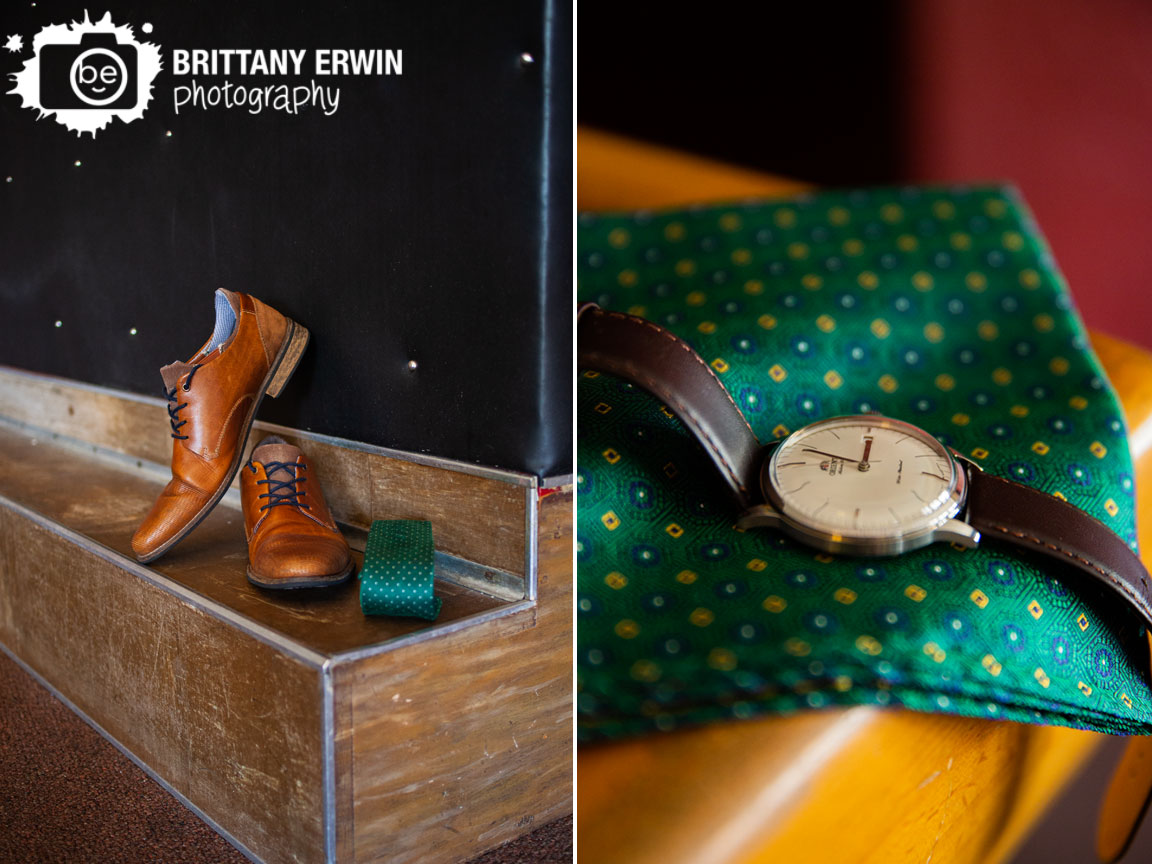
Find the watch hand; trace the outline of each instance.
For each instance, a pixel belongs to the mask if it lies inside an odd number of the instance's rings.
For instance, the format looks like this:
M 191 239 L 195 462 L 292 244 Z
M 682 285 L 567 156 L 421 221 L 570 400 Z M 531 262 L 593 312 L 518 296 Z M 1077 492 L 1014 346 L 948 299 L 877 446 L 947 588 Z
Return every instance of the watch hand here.
M 840 456 L 811 448 L 803 447 L 802 450 L 806 452 L 810 452 L 836 459 L 852 462 L 860 462 L 861 460 Z M 877 460 L 874 464 L 878 464 L 880 460 Z
M 849 458 L 851 457 L 845 457 L 806 447 L 801 449 L 807 452 L 815 453 L 844 461 L 859 462 L 860 460 Z

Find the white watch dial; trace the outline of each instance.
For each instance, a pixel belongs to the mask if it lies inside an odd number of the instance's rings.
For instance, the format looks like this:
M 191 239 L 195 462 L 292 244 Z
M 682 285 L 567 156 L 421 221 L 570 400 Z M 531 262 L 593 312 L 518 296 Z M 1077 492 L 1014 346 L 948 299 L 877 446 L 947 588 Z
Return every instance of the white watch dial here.
M 769 493 L 785 518 L 818 533 L 847 538 L 892 538 L 930 530 L 955 514 L 958 469 L 949 451 L 932 436 L 912 425 L 877 416 L 840 417 L 810 425 L 792 434 L 775 449 L 768 467 Z

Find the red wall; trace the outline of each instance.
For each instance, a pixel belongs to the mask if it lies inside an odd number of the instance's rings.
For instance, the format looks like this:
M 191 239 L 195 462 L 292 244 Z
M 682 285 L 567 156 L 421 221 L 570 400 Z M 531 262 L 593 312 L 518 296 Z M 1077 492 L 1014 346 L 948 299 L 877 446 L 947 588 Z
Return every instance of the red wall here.
M 1044 231 L 1088 325 L 1152 349 L 1152 4 L 1135 0 L 928 0 L 907 2 L 908 135 L 912 177 L 916 181 L 1002 179 L 1017 183 Z

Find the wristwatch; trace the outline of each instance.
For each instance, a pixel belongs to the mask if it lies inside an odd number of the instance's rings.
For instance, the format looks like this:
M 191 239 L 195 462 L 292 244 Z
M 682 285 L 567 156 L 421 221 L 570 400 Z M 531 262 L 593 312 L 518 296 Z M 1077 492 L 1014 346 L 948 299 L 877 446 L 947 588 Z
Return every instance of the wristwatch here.
M 736 526 L 774 528 L 809 546 L 839 555 L 892 556 L 942 540 L 973 548 L 984 539 L 1005 543 L 1056 559 L 1083 572 L 1118 595 L 1152 625 L 1152 588 L 1147 570 L 1125 542 L 1107 526 L 1071 504 L 1039 490 L 988 473 L 923 430 L 901 420 L 870 414 L 827 418 L 802 428 L 779 441 L 763 447 L 713 369 L 685 342 L 661 326 L 641 318 L 584 304 L 578 310 L 577 357 L 579 367 L 610 373 L 638 385 L 662 400 L 703 446 L 741 510 Z
M 979 466 L 912 424 L 874 414 L 829 418 L 801 428 L 780 441 L 763 446 L 711 367 L 686 343 L 656 323 L 584 303 L 578 307 L 577 366 L 613 374 L 648 390 L 681 420 L 707 452 L 741 512 L 737 526 L 776 528 L 804 544 L 839 555 L 890 556 L 943 540 L 971 547 L 989 539 L 1043 554 L 1076 568 L 1124 599 L 1148 624 L 1152 624 L 1150 576 L 1137 556 L 1110 528 L 1073 505 L 1043 492 L 984 472 Z M 1101 812 L 1096 845 L 1102 862 L 1115 862 L 1125 853 L 1152 800 L 1152 736 L 1132 738 L 1114 775 Z M 1152 654 L 1152 629 L 1143 631 Z

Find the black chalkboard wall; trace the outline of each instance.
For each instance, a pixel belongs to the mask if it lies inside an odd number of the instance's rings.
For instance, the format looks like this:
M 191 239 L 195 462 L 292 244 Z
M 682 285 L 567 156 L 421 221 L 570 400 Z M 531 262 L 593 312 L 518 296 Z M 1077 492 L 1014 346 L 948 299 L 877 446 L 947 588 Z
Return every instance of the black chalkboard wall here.
M 261 419 L 349 439 L 550 476 L 571 471 L 571 9 L 560 0 L 499 2 L 245 2 L 148 3 L 107 0 L 113 23 L 132 25 L 136 40 L 160 44 L 163 65 L 142 118 L 81 136 L 0 92 L 0 363 L 159 396 L 159 366 L 191 355 L 211 333 L 215 287 L 252 293 L 310 328 L 314 342 L 282 397 L 262 404 Z M 194 79 L 202 86 L 320 85 L 341 90 L 338 109 L 329 116 L 314 105 L 294 114 L 268 108 L 255 115 L 243 108 L 174 106 L 174 89 Z M 174 49 L 291 49 L 309 51 L 302 76 L 173 75 Z M 103 17 L 105 5 L 20 2 L 4 6 L 0 37 L 21 36 L 21 50 L 0 50 L 0 68 L 7 82 L 33 56 L 32 39 L 45 25 Z M 312 58 L 317 48 L 402 50 L 402 74 L 315 78 Z

